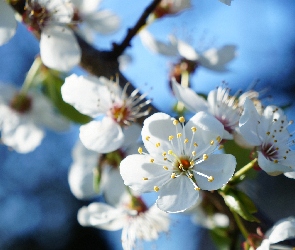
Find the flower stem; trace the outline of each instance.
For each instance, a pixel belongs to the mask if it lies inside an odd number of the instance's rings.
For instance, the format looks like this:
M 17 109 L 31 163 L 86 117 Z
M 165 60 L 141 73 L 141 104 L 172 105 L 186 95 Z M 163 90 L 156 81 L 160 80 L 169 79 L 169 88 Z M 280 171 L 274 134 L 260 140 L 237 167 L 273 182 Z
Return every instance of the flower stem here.
M 250 162 L 235 173 L 231 180 L 233 182 L 240 178 L 241 176 L 246 174 L 246 172 L 247 172 L 254 167 L 255 163 L 257 162 L 257 158 L 256 158 Z
M 42 65 L 42 61 L 41 61 L 40 57 L 37 57 L 33 63 L 30 69 L 27 74 L 24 82 L 20 91 L 22 94 L 26 94 L 30 88 L 39 70 L 41 65 Z
M 236 212 L 232 211 L 232 213 L 237 224 L 243 236 L 246 240 L 248 240 L 248 236 L 249 234 L 242 221 L 241 218 Z

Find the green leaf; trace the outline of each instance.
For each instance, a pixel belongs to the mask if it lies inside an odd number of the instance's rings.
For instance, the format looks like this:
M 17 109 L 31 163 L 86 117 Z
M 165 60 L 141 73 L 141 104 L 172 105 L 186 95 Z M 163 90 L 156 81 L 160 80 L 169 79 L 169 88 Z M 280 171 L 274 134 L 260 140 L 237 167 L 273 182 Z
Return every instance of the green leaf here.
M 228 237 L 227 228 L 216 227 L 211 230 L 210 231 L 210 235 L 218 250 L 229 250 L 231 245 L 232 241 L 230 237 Z
M 43 81 L 43 90 L 44 94 L 48 96 L 48 97 L 59 111 L 60 113 L 72 121 L 77 123 L 84 124 L 90 122 L 92 118 L 81 113 L 77 111 L 74 107 L 63 101 L 61 94 L 61 87 L 64 81 L 62 78 L 61 78 L 56 74 L 51 74 L 51 72 L 46 72 L 46 76 Z
M 237 213 L 243 218 L 248 221 L 255 222 L 259 222 L 259 220 L 251 213 L 255 213 L 257 210 L 254 204 L 247 195 L 246 195 L 240 191 L 232 189 L 230 189 L 225 193 L 221 193 L 225 201 L 225 202 L 230 209 Z

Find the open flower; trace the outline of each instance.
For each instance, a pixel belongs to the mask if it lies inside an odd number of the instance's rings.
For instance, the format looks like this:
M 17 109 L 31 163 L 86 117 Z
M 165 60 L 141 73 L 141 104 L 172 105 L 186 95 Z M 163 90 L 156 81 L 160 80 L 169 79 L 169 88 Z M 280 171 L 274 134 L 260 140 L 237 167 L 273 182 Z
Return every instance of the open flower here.
M 295 153 L 290 148 L 290 134 L 286 128 L 293 122 L 288 122 L 286 117 L 281 109 L 275 106 L 267 106 L 261 115 L 258 113 L 252 101 L 246 99 L 244 106 L 244 110 L 239 122 L 240 132 L 246 141 L 251 145 L 256 148 L 258 155 L 258 164 L 264 171 L 271 175 L 277 175 L 282 173 L 295 171 Z
M 73 22 L 77 22 L 82 24 L 79 34 L 81 34 L 85 37 L 92 37 L 93 31 L 103 34 L 107 34 L 112 32 L 118 29 L 120 22 L 119 17 L 109 10 L 103 10 L 97 11 L 97 8 L 102 0 L 94 0 L 90 1 L 84 0 L 72 0 L 71 2 L 76 6 L 73 18 Z
M 287 217 L 289 218 L 282 219 L 277 222 L 271 229 L 267 231 L 265 235 L 265 239 L 262 241 L 261 246 L 256 249 L 258 250 L 281 249 L 290 250 L 294 249 L 294 247 L 282 245 L 280 244 L 275 244 L 282 241 L 290 239 L 295 238 L 295 217 Z
M 120 201 L 126 189 L 119 171 L 119 166 L 120 162 L 125 156 L 136 152 L 139 145 L 138 140 L 141 129 L 139 125 L 133 124 L 135 125 L 129 127 L 126 131 L 126 139 L 120 149 L 107 154 L 100 154 L 94 151 L 88 149 L 78 140 L 72 152 L 73 162 L 70 168 L 68 178 L 70 188 L 73 194 L 79 199 L 90 199 L 96 197 L 99 193 L 103 193 L 105 199 L 108 204 L 117 205 Z
M 14 12 L 12 8 L 6 3 L 2 0 L 0 0 L 0 42 L 0 46 L 4 44 L 9 41 L 10 38 L 13 37 L 16 31 L 17 23 L 14 16 Z
M 98 78 L 94 77 L 87 77 L 74 75 L 66 78 L 61 90 L 63 100 L 72 105 L 79 111 L 94 118 L 101 117 L 101 120 L 94 120 L 80 127 L 80 138 L 85 147 L 100 153 L 106 153 L 111 152 L 121 147 L 124 141 L 124 130 L 128 128 L 138 118 L 147 115 L 149 111 L 141 111 L 141 108 L 148 104 L 150 101 L 141 102 L 145 96 L 145 95 L 138 96 L 138 90 L 134 90 L 130 97 L 127 97 L 126 92 L 128 85 L 128 83 L 122 91 L 118 84 L 103 77 Z
M 195 93 L 192 89 L 182 86 L 172 79 L 172 88 L 175 95 L 177 99 L 183 103 L 188 110 L 195 113 L 200 111 L 204 111 L 210 113 L 222 123 L 224 127 L 223 139 L 233 139 L 233 135 L 235 131 L 238 126 L 241 113 L 240 105 L 238 104 L 236 96 L 230 96 L 228 88 L 219 87 L 209 92 L 208 96 L 207 101 L 201 96 Z
M 169 229 L 169 220 L 168 215 L 160 210 L 155 205 L 148 209 L 140 197 L 133 197 L 131 202 L 122 205 L 116 208 L 103 203 L 93 203 L 86 207 L 81 208 L 78 213 L 78 221 L 83 226 L 92 226 L 100 229 L 113 231 L 122 229 L 122 237 L 121 235 L 122 246 L 124 250 L 133 250 L 138 240 L 144 240 L 149 241 L 156 240 L 161 232 L 167 232 Z
M 69 2 L 62 0 L 53 0 L 49 1 L 45 0 L 30 0 L 26 2 L 25 11 L 23 15 L 23 20 L 31 31 L 41 32 L 40 43 L 40 53 L 42 61 L 47 67 L 62 71 L 68 71 L 78 64 L 79 64 L 81 57 L 81 51 L 73 31 L 67 26 L 72 22 L 73 12 L 72 6 Z
M 41 142 L 44 136 L 43 126 L 58 131 L 62 131 L 69 128 L 69 121 L 62 116 L 57 114 L 56 113 L 51 103 L 46 97 L 39 93 L 34 92 L 26 94 L 21 93 L 11 85 L 0 85 L 0 119 L 1 139 L 3 143 L 20 153 L 27 153 L 34 150 Z
M 199 112 L 194 116 L 184 126 L 184 119 L 182 116 L 178 121 L 163 113 L 156 113 L 145 120 L 142 132 L 145 147 L 150 154 L 143 153 L 141 148 L 138 150 L 140 154 L 127 156 L 120 164 L 120 171 L 125 184 L 129 186 L 136 191 L 141 192 L 150 192 L 154 191 L 159 192 L 157 202 L 157 206 L 162 210 L 168 212 L 181 212 L 192 206 L 198 201 L 200 189 L 207 190 L 215 190 L 220 188 L 227 183 L 233 174 L 236 166 L 236 161 L 234 156 L 225 154 L 212 154 L 219 146 L 223 133 L 223 127 L 221 123 L 211 115 L 203 112 Z

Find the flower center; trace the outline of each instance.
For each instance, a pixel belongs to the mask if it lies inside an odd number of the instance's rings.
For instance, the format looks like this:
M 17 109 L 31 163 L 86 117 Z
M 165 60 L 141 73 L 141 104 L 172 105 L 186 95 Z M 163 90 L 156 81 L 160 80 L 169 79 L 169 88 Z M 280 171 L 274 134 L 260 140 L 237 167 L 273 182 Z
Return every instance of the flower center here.
M 25 8 L 25 11 L 23 15 L 23 20 L 29 27 L 29 29 L 37 31 L 41 31 L 41 29 L 45 26 L 47 21 L 50 19 L 51 15 L 47 9 L 43 6 L 38 3 L 39 2 L 33 1 L 27 1 Z
M 10 106 L 11 108 L 19 113 L 23 114 L 29 112 L 31 110 L 32 106 L 32 99 L 29 97 L 25 95 L 17 93 L 13 98 L 12 98 L 10 102 Z
M 125 120 L 126 122 L 128 119 L 130 114 L 130 110 L 125 104 L 121 105 L 115 104 L 110 110 L 112 118 L 121 126 L 127 125 L 126 124 Z
M 267 144 L 263 144 L 261 147 L 261 151 L 262 153 L 266 158 L 267 159 L 272 161 L 276 161 L 275 160 L 278 156 L 278 152 L 274 146 L 274 144 L 268 143 Z
M 178 161 L 176 162 L 176 166 L 182 171 L 184 172 L 188 170 L 191 167 L 190 162 L 186 157 L 180 157 L 180 162 Z
M 148 209 L 146 205 L 142 199 L 141 197 L 132 196 L 131 201 L 128 205 L 129 209 L 137 211 L 137 214 L 143 213 L 147 211 Z

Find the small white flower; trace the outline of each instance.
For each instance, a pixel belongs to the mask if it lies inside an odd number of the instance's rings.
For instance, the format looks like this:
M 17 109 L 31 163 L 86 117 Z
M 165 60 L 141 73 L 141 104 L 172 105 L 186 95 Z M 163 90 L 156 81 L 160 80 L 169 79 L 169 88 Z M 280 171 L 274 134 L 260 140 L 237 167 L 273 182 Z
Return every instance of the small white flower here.
M 97 11 L 97 8 L 102 0 L 91 0 L 93 1 L 85 0 L 72 0 L 71 2 L 75 5 L 76 9 L 73 18 L 73 22 L 77 22 L 82 24 L 82 26 L 79 33 L 86 37 L 92 37 L 93 31 L 103 34 L 107 34 L 112 32 L 118 29 L 120 22 L 120 18 L 112 12 L 108 10 L 103 10 Z M 94 39 L 88 39 L 90 41 Z
M 109 204 L 115 205 L 119 203 L 122 196 L 126 189 L 119 171 L 119 161 L 129 154 L 137 152 L 138 145 L 137 141 L 139 137 L 141 129 L 139 125 L 134 125 L 127 129 L 126 139 L 120 149 L 109 154 L 100 154 L 94 151 L 86 149 L 79 139 L 72 151 L 73 162 L 70 168 L 68 178 L 70 188 L 73 194 L 79 199 L 91 199 L 98 195 L 98 192 L 104 194 L 105 201 Z M 100 178 L 100 183 L 98 187 L 95 186 L 95 178 Z
M 192 89 L 182 86 L 175 81 L 175 79 L 172 79 L 172 88 L 175 95 L 178 100 L 184 103 L 185 107 L 192 112 L 196 113 L 200 111 L 204 111 L 210 113 L 223 124 L 224 130 L 223 139 L 233 139 L 233 135 L 235 131 L 238 126 L 241 113 L 241 109 L 236 100 L 237 100 L 236 96 L 230 96 L 228 88 L 219 87 L 209 92 L 208 96 L 207 101 L 201 96 L 195 93 Z
M 295 171 L 295 153 L 290 148 L 290 134 L 286 128 L 293 122 L 288 122 L 286 117 L 281 109 L 275 106 L 267 106 L 261 115 L 258 113 L 253 102 L 248 99 L 246 99 L 244 106 L 244 110 L 239 123 L 241 133 L 246 141 L 253 146 L 255 146 L 258 154 L 258 164 L 264 171 L 271 175 L 277 175 L 282 173 Z
M 191 0 L 162 0 L 155 9 L 153 13 L 154 14 L 156 18 L 160 18 L 166 15 L 171 15 L 176 14 L 186 9 L 191 7 Z
M 2 0 L 0 0 L 0 46 L 4 44 L 10 40 L 14 35 L 16 31 L 17 23 L 14 16 L 14 12 L 12 8 L 6 3 Z
M 163 113 L 158 113 L 154 114 L 145 120 L 142 132 L 145 147 L 150 154 L 143 153 L 141 148 L 139 148 L 139 155 L 131 155 L 126 157 L 120 164 L 120 172 L 126 185 L 139 192 L 150 192 L 154 191 L 159 192 L 157 206 L 162 210 L 168 212 L 181 212 L 192 206 L 198 201 L 200 189 L 209 190 L 215 190 L 220 188 L 227 183 L 233 174 L 235 169 L 236 163 L 235 157 L 231 155 L 221 154 L 212 154 L 219 146 L 220 141 L 222 140 L 223 128 L 222 124 L 212 116 L 200 111 L 194 116 L 184 126 L 184 117 L 179 118 L 180 122 Z
M 113 231 L 122 229 L 122 237 L 121 235 L 122 246 L 124 250 L 133 250 L 136 246 L 136 242 L 142 240 L 149 241 L 156 240 L 161 232 L 167 232 L 169 229 L 169 220 L 168 215 L 160 210 L 155 205 L 148 209 L 139 197 L 131 206 L 128 204 L 116 208 L 103 203 L 93 203 L 86 207 L 81 208 L 78 213 L 78 221 L 83 226 L 92 226 L 100 229 Z
M 291 250 L 295 248 L 290 246 L 276 245 L 270 246 L 273 244 L 279 243 L 279 242 L 290 239 L 295 237 L 295 217 L 289 217 L 278 221 L 271 229 L 267 231 L 266 235 L 266 239 L 263 240 L 260 247 L 257 248 L 257 250 L 281 249 L 287 249 Z
M 80 127 L 80 138 L 85 147 L 100 153 L 106 153 L 111 152 L 121 147 L 124 141 L 124 131 L 138 118 L 147 115 L 148 111 L 141 111 L 141 108 L 148 104 L 151 101 L 140 102 L 144 99 L 145 95 L 138 96 L 138 90 L 133 91 L 129 98 L 126 94 L 128 83 L 122 91 L 118 84 L 103 77 L 98 78 L 94 77 L 87 77 L 74 75 L 67 77 L 61 89 L 62 97 L 64 101 L 74 106 L 79 111 L 94 118 L 102 117 L 102 120 L 94 120 Z
M 41 32 L 40 43 L 40 53 L 42 61 L 47 67 L 62 71 L 68 71 L 78 64 L 80 63 L 81 55 L 81 50 L 73 32 L 67 25 L 71 24 L 73 15 L 73 9 L 69 2 L 62 0 L 53 0 L 49 1 L 45 0 L 31 0 L 26 2 L 25 11 L 23 15 L 23 19 L 26 24 L 33 31 Z
M 69 128 L 69 121 L 62 116 L 55 113 L 54 108 L 48 99 L 44 96 L 35 92 L 29 93 L 26 95 L 19 93 L 13 86 L 7 85 L 0 85 L 0 119 L 1 139 L 3 143 L 20 153 L 27 153 L 34 150 L 39 145 L 44 136 L 43 126 L 50 128 L 57 131 L 62 131 Z
M 228 71 L 226 65 L 236 57 L 236 45 L 226 45 L 218 49 L 214 48 L 209 49 L 201 53 L 196 51 L 193 47 L 183 41 L 177 39 L 173 36 L 169 36 L 169 43 L 165 43 L 157 40 L 146 30 L 142 30 L 139 34 L 143 44 L 150 50 L 155 53 L 158 53 L 167 56 L 179 56 L 183 59 L 188 61 L 196 66 L 200 65 L 208 69 L 215 71 L 221 72 Z
M 218 0 L 221 2 L 229 6 L 232 4 L 230 3 L 234 0 Z

